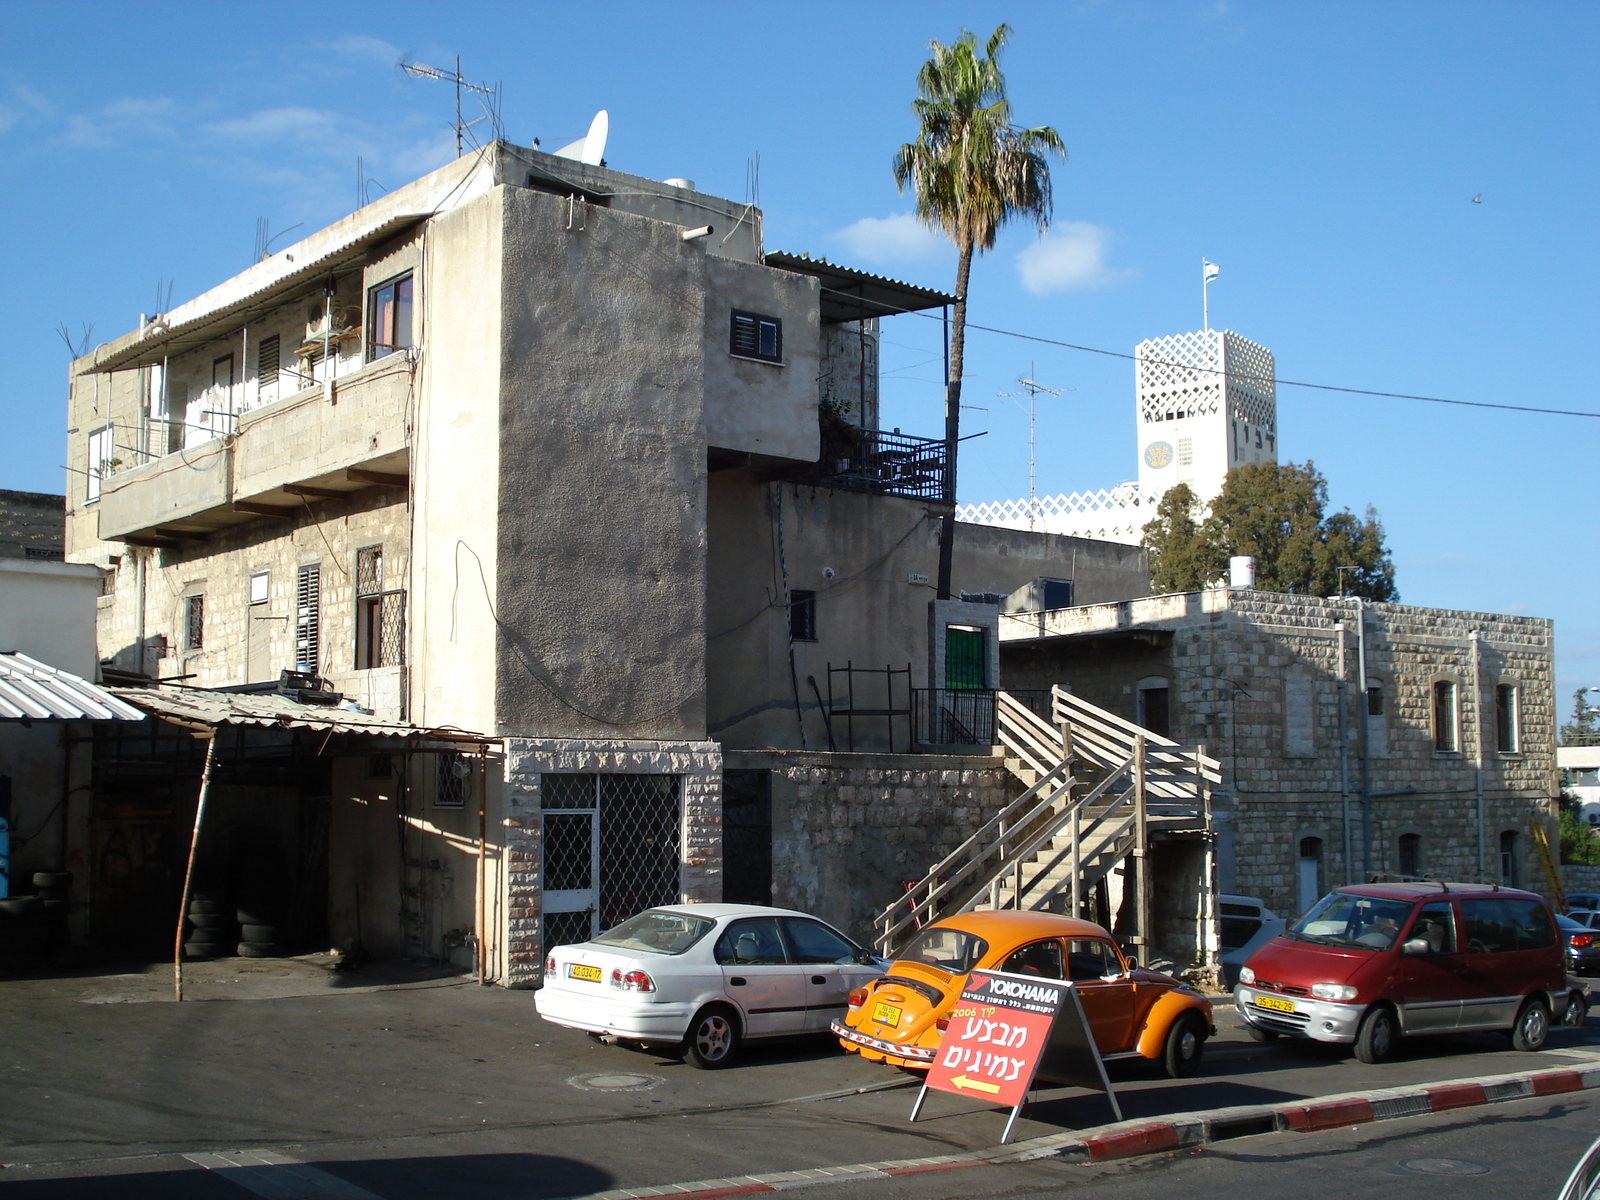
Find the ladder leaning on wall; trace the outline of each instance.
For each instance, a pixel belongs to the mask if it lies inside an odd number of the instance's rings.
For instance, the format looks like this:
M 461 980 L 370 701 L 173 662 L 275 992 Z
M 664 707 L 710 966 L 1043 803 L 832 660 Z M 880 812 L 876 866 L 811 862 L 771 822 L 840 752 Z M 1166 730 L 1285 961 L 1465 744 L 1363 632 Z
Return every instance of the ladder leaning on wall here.
M 1535 812 L 1529 816 L 1529 825 L 1536 852 L 1545 876 L 1552 902 L 1558 912 L 1564 912 L 1566 908 L 1566 901 L 1559 868 L 1555 859 L 1545 826 L 1540 816 Z

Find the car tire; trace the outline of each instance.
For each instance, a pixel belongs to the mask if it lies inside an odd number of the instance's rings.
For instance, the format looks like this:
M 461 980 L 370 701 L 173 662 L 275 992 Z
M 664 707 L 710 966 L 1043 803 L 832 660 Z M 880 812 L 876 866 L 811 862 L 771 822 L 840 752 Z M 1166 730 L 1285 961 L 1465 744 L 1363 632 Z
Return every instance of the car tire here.
M 1163 1063 L 1167 1076 L 1174 1078 L 1188 1078 L 1196 1074 L 1199 1068 L 1207 1033 L 1206 1024 L 1194 1012 L 1186 1012 L 1179 1016 L 1169 1029 L 1165 1043 Z
M 1520 1008 L 1510 1034 L 1513 1048 L 1520 1051 L 1537 1051 L 1543 1049 L 1548 1036 L 1550 1020 L 1548 1011 L 1542 999 L 1529 997 Z
M 1270 1030 L 1253 1025 L 1247 1025 L 1248 1036 L 1253 1040 L 1259 1042 L 1269 1042 L 1277 1040 L 1281 1036 L 1278 1031 Z
M 1368 1064 L 1377 1064 L 1387 1061 L 1392 1055 L 1400 1037 L 1393 1011 L 1385 1005 L 1378 1005 L 1369 1010 L 1362 1018 L 1355 1043 L 1355 1054 L 1359 1061 Z
M 1575 990 L 1570 993 L 1568 1004 L 1564 1012 L 1561 1024 L 1566 1027 L 1582 1027 L 1588 1018 L 1589 1004 L 1586 994 L 1580 991 Z
M 741 1039 L 738 1019 L 735 1013 L 725 1005 L 716 1004 L 705 1007 L 693 1018 L 683 1043 L 684 1059 L 693 1067 L 704 1070 L 720 1069 L 725 1067 L 736 1057 Z

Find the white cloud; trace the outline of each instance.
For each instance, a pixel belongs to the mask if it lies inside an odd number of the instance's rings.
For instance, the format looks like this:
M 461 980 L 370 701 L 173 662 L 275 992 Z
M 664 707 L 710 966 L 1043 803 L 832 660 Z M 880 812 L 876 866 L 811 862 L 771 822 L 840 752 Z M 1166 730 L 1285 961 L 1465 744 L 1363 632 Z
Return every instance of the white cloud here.
M 949 249 L 949 243 L 938 233 L 930 229 L 909 212 L 881 218 L 863 218 L 833 233 L 832 238 L 842 243 L 855 257 L 873 263 L 904 262 L 925 260 Z
M 385 65 L 393 65 L 402 59 L 402 51 L 392 44 L 370 35 L 350 34 L 336 39 L 329 45 L 332 50 L 350 57 Z
M 1111 235 L 1110 229 L 1087 222 L 1062 221 L 1053 224 L 1048 233 L 1019 253 L 1016 262 L 1024 289 L 1036 295 L 1109 286 L 1127 278 L 1132 272 L 1126 269 L 1111 268 L 1106 261 Z
M 75 114 L 67 118 L 65 140 L 72 144 L 97 147 L 124 142 L 134 137 L 169 138 L 177 135 L 183 108 L 173 99 L 165 97 L 130 97 L 113 101 L 91 114 Z

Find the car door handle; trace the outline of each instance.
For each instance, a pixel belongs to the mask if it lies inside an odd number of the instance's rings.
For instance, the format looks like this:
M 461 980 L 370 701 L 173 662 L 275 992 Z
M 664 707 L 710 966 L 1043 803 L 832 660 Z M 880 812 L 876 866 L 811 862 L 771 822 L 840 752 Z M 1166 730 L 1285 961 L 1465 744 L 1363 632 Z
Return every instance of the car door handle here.
M 821 985 L 827 982 L 825 976 L 819 975 L 813 975 L 810 980 L 812 984 L 816 984 Z
M 730 986 L 745 986 L 747 983 L 746 979 L 742 977 L 730 977 L 729 982 Z

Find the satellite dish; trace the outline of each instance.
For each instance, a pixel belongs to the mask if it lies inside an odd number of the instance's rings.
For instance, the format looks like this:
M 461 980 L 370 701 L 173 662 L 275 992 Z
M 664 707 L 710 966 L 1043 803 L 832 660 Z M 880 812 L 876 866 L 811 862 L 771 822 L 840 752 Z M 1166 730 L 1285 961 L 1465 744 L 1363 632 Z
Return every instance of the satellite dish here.
M 608 135 L 609 122 L 607 110 L 600 110 L 593 119 L 586 136 L 554 152 L 555 156 L 581 162 L 588 165 L 601 165 Z

